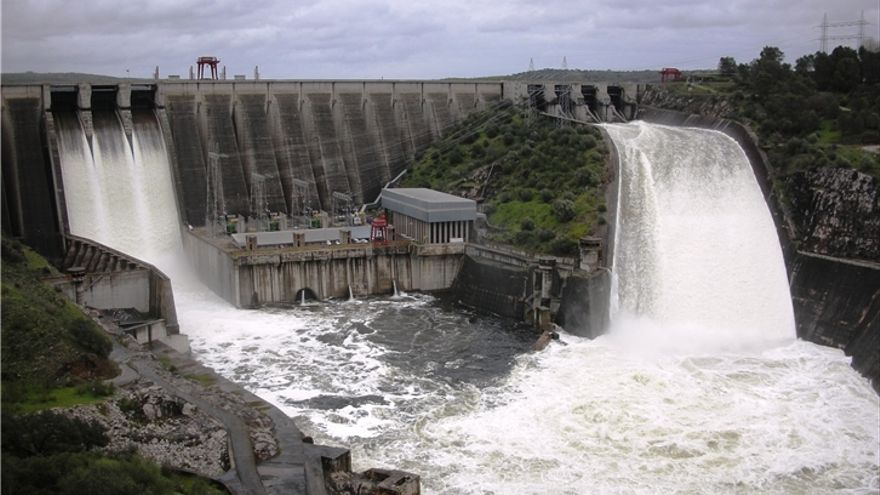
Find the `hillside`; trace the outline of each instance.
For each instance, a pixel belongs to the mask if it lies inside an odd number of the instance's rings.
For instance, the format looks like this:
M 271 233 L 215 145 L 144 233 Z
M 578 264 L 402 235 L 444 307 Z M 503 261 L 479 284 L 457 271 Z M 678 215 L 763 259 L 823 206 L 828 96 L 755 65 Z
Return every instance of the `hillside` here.
M 590 126 L 561 125 L 557 120 L 531 113 L 526 109 L 507 104 L 495 109 L 472 115 L 447 131 L 444 138 L 426 150 L 404 179 L 403 187 L 426 187 L 475 199 L 493 227 L 488 240 L 534 252 L 570 256 L 577 254 L 578 239 L 604 225 L 603 191 L 609 175 L 606 169 L 607 150 L 598 130 Z
M 33 251 L 17 242 L 4 239 L 2 243 L 2 348 L 3 410 L 29 409 L 40 408 L 40 402 L 45 402 L 47 406 L 56 400 L 87 401 L 93 396 L 88 387 L 76 388 L 85 384 L 114 376 L 117 372 L 115 365 L 107 359 L 112 345 L 105 333 L 62 295 L 40 281 L 41 277 L 53 274 L 53 269 Z

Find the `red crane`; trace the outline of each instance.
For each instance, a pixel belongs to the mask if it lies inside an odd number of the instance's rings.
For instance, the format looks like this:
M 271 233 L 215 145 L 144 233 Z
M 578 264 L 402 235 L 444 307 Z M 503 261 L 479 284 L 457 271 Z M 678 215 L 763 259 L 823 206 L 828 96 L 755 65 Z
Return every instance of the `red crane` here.
M 371 242 L 376 243 L 387 244 L 387 220 L 383 211 L 380 215 L 372 220 L 371 229 L 371 234 L 370 236 Z
M 205 65 L 206 66 L 210 67 L 210 79 L 214 80 L 218 79 L 217 67 L 221 59 L 213 56 L 201 56 L 197 58 L 198 74 L 198 79 L 205 79 L 204 74 Z

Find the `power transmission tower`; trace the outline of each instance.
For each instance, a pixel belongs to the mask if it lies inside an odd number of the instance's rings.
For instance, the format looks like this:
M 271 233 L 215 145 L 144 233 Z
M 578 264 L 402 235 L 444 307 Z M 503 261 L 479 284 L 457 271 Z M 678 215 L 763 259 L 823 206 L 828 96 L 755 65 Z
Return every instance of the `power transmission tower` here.
M 566 70 L 568 69 L 568 65 L 566 56 L 563 56 L 562 63 L 562 67 L 560 67 L 564 70 Z
M 528 70 L 530 72 L 534 72 L 535 70 L 535 68 L 533 58 L 530 58 L 530 60 Z
M 828 22 L 827 13 L 823 16 L 823 21 L 820 27 L 822 33 L 820 39 L 820 51 L 824 53 L 828 52 L 828 41 L 840 41 L 857 40 L 859 47 L 863 46 L 865 41 L 865 26 L 871 24 L 864 20 L 864 11 L 862 11 L 860 19 L 854 21 Z M 853 27 L 858 26 L 858 34 L 828 35 L 829 28 L 836 28 Z

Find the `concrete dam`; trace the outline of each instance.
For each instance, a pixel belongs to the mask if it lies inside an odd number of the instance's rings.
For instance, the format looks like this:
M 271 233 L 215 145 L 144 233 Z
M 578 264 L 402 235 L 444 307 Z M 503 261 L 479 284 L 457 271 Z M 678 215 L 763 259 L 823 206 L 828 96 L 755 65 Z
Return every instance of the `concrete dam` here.
M 179 325 L 191 338 L 198 359 L 280 407 L 321 443 L 351 445 L 361 465 L 393 466 L 422 474 L 426 492 L 468 493 L 487 488 L 500 493 L 686 491 L 721 493 L 875 489 L 878 460 L 877 397 L 841 352 L 795 340 L 778 244 L 745 159 L 735 146 L 712 134 L 658 129 L 643 123 L 608 128 L 622 152 L 615 249 L 618 307 L 634 317 L 617 320 L 613 333 L 591 340 L 565 335 L 543 353 L 529 353 L 533 332 L 524 337 L 508 321 L 441 307 L 430 296 L 415 295 L 240 310 L 187 277 L 186 267 L 156 256 L 195 240 L 185 224 L 198 228 L 217 212 L 249 216 L 266 209 L 294 214 L 305 196 L 332 204 L 336 192 L 370 200 L 360 168 L 371 148 L 379 171 L 392 156 L 378 126 L 369 84 L 388 88 L 401 153 L 419 152 L 413 114 L 429 137 L 442 133 L 424 89 L 434 83 L 350 83 L 364 108 L 346 113 L 358 99 L 328 96 L 317 110 L 304 88 L 318 82 L 202 83 L 173 83 L 145 86 L 4 88 L 3 156 L 4 218 L 20 237 L 46 240 L 50 249 L 54 235 L 91 229 L 96 240 L 154 264 L 173 278 Z M 542 89 L 491 83 L 436 83 L 445 86 L 450 119 L 466 118 L 456 91 L 475 95 L 472 109 L 489 108 L 500 99 L 526 100 L 552 114 L 586 120 L 595 115 L 585 97 L 570 106 L 547 85 Z M 287 84 L 298 115 L 283 131 L 278 95 L 268 90 Z M 286 193 L 281 165 L 285 152 L 298 153 L 297 167 Z M 396 85 L 409 84 L 422 113 L 408 112 Z M 73 259 L 110 256 L 94 246 L 80 248 L 68 239 Z M 739 237 L 718 229 L 731 214 L 738 219 Z M 373 137 L 380 146 L 354 150 L 357 135 Z M 760 239 L 745 252 L 735 240 Z M 267 255 L 259 270 L 285 260 Z M 718 241 L 713 250 L 704 249 L 707 237 Z M 359 114 L 368 134 L 359 134 L 357 119 Z M 688 207 L 695 188 L 699 208 Z M 302 144 L 276 143 L 279 136 Z M 186 166 L 196 178 L 183 179 Z M 170 110 L 179 96 L 179 114 Z M 677 151 L 690 154 L 682 164 Z
M 355 204 L 373 201 L 386 183 L 399 174 L 412 159 L 453 124 L 478 111 L 488 109 L 504 100 L 531 101 L 542 110 L 584 119 L 597 118 L 598 109 L 616 108 L 627 113 L 623 86 L 503 82 L 336 81 L 172 81 L 151 84 L 79 85 L 24 85 L 3 87 L 4 225 L 44 252 L 60 256 L 59 234 L 69 227 L 60 179 L 57 130 L 80 128 L 91 153 L 94 135 L 122 130 L 131 144 L 133 129 L 157 121 L 174 172 L 175 190 L 183 223 L 197 227 L 222 214 L 252 217 L 268 212 L 297 216 L 309 209 L 330 210 L 335 195 L 345 195 Z

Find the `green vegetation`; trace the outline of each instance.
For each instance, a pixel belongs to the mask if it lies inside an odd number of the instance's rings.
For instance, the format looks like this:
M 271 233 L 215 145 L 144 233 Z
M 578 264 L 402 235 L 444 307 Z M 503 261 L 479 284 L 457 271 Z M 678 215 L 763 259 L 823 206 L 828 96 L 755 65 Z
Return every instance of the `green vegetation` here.
M 28 248 L 16 242 L 3 239 L 2 244 L 3 275 L 2 280 L 2 389 L 3 409 L 12 411 L 20 409 L 24 412 L 53 407 L 95 402 L 107 393 L 90 383 L 116 375 L 116 368 L 108 358 L 112 345 L 107 335 L 62 295 L 41 281 L 41 277 L 55 273 L 45 260 Z
M 737 65 L 733 57 L 722 57 L 719 62 L 719 75 L 712 80 L 689 84 L 681 83 L 666 85 L 672 93 L 688 93 L 694 97 L 718 97 L 730 103 L 733 111 L 727 116 L 746 123 L 757 132 L 763 147 L 778 173 L 774 179 L 778 182 L 795 173 L 822 167 L 852 168 L 880 178 L 880 155 L 865 149 L 865 145 L 880 145 L 880 53 L 861 48 L 857 51 L 846 47 L 837 47 L 829 54 L 820 52 L 799 58 L 794 67 L 784 62 L 784 53 L 775 47 L 765 47 L 758 58 L 748 64 Z
M 65 408 L 80 405 L 92 404 L 104 401 L 112 392 L 112 387 L 103 387 L 101 382 L 97 382 L 98 386 L 91 386 L 87 383 L 75 386 L 46 389 L 40 388 L 28 390 L 14 406 L 16 413 L 30 413 L 53 408 Z
M 162 468 L 132 453 L 123 453 L 113 457 L 102 456 L 96 453 L 67 452 L 21 457 L 4 453 L 2 460 L 3 479 L 2 490 L 4 494 L 47 494 L 140 495 L 158 495 L 173 494 L 196 495 L 219 495 L 227 493 L 203 478 L 178 474 Z
M 18 242 L 2 239 L 2 413 L 0 441 L 2 445 L 2 494 L 157 494 L 216 495 L 227 493 L 204 479 L 170 472 L 130 452 L 102 454 L 100 450 L 109 444 L 102 425 L 69 417 L 47 409 L 97 403 L 113 395 L 113 387 L 101 381 L 116 374 L 116 368 L 108 358 L 112 345 L 107 335 L 75 306 L 40 279 L 58 273 L 43 258 Z M 142 414 L 141 406 L 135 402 L 131 407 Z
M 567 256 L 577 255 L 577 238 L 595 230 L 602 222 L 604 184 L 607 180 L 606 162 L 607 150 L 599 132 L 594 127 L 561 125 L 558 120 L 538 115 L 529 115 L 527 110 L 507 104 L 498 110 L 473 114 L 458 126 L 450 130 L 445 138 L 427 150 L 412 168 L 403 183 L 403 187 L 426 187 L 477 199 L 492 225 L 501 229 L 490 236 L 492 241 L 516 246 L 525 250 Z

